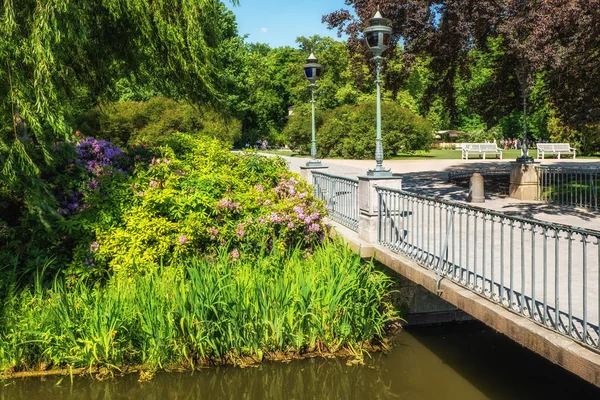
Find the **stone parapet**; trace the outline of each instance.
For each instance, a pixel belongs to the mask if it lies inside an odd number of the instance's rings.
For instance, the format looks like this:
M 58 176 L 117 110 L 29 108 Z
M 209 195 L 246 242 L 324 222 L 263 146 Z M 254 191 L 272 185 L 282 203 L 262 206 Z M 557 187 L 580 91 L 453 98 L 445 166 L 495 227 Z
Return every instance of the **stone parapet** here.
M 394 175 L 391 177 L 381 178 L 366 176 L 359 177 L 359 185 L 358 189 L 359 207 L 358 235 L 360 239 L 372 243 L 377 243 L 378 237 L 378 223 L 379 201 L 376 187 L 382 187 L 394 189 L 402 189 L 402 180 L 401 175 Z
M 312 184 L 313 180 L 312 176 L 312 172 L 316 171 L 317 172 L 326 172 L 326 170 L 330 167 L 323 165 L 319 165 L 321 166 L 300 166 L 301 171 L 300 173 L 303 178 L 309 183 Z

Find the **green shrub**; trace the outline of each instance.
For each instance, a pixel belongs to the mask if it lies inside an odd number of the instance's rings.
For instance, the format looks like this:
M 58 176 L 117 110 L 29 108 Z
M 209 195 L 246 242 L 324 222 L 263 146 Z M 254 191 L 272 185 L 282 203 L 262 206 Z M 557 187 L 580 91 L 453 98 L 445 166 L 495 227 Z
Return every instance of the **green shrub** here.
M 110 104 L 92 110 L 83 115 L 78 122 L 78 129 L 85 136 L 92 136 L 110 141 L 118 146 L 129 146 L 143 143 L 151 145 L 162 145 L 176 132 L 208 136 L 222 140 L 230 146 L 241 137 L 241 122 L 207 107 L 201 107 L 197 108 L 188 103 L 177 101 L 163 97 L 155 97 L 146 102 L 124 101 Z
M 292 149 L 300 152 L 306 154 L 310 153 L 312 134 L 312 109 L 310 104 L 302 104 L 294 107 L 293 113 L 289 118 L 288 122 L 283 131 L 283 133 L 286 138 L 286 144 Z M 323 112 L 317 108 L 315 111 L 315 123 L 317 131 L 319 130 L 323 122 Z
M 600 124 L 590 124 L 582 126 L 576 128 L 568 125 L 555 116 L 551 116 L 548 121 L 548 130 L 550 134 L 550 138 L 553 143 L 568 143 L 579 151 L 581 155 L 592 155 L 600 153 Z
M 317 134 L 317 148 L 321 157 L 337 157 L 367 159 L 374 157 L 376 130 L 376 110 L 374 101 L 358 105 L 344 105 L 326 113 L 322 125 Z M 417 150 L 428 150 L 434 138 L 431 125 L 427 120 L 392 102 L 383 102 L 382 107 L 382 132 L 384 152 L 387 156 L 395 155 L 401 152 L 411 152 Z

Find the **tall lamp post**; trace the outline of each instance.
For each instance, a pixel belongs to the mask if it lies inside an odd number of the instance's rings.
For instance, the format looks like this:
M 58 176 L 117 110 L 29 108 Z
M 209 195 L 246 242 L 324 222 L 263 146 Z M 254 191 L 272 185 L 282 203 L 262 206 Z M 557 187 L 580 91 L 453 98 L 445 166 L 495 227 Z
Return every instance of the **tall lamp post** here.
M 393 29 L 389 26 L 391 21 L 383 17 L 378 10 L 374 16 L 367 21 L 368 27 L 364 29 L 364 34 L 367 44 L 374 55 L 373 59 L 376 65 L 376 82 L 377 94 L 376 105 L 377 109 L 376 130 L 376 149 L 375 154 L 376 166 L 373 170 L 369 170 L 367 175 L 374 177 L 392 177 L 391 170 L 383 168 L 383 161 L 384 157 L 383 152 L 381 128 L 381 80 L 380 75 L 383 62 L 382 54 L 388 47 L 390 37 Z
M 308 58 L 307 62 L 304 66 L 305 77 L 309 80 L 311 89 L 312 121 L 312 130 L 311 153 L 312 159 L 306 163 L 306 166 L 312 168 L 324 166 L 320 163 L 322 162 L 316 159 L 317 154 L 316 145 L 316 135 L 315 112 L 315 96 L 316 82 L 321 75 L 322 67 L 312 52 Z

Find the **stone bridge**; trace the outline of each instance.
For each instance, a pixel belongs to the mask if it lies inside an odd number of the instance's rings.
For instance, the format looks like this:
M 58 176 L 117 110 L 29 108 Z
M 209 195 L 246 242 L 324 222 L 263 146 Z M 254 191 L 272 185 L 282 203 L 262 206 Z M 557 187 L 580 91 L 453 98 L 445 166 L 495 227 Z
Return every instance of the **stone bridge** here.
M 393 170 L 401 173 L 393 178 L 379 179 L 365 176 L 366 164 L 344 160 L 328 160 L 329 170 L 301 169 L 302 161 L 289 158 L 291 170 L 300 170 L 314 186 L 315 191 L 330 207 L 331 231 L 344 240 L 364 257 L 372 257 L 403 277 L 400 284 L 409 307 L 409 323 L 433 323 L 474 317 L 542 356 L 600 387 L 600 232 L 594 229 L 600 226 L 600 213 L 579 208 L 536 202 L 517 202 L 500 195 L 487 195 L 483 208 L 464 203 L 467 196 L 465 188 L 445 183 L 448 171 L 463 168 L 498 167 L 498 162 L 463 161 L 439 160 L 437 168 L 432 161 L 393 163 Z

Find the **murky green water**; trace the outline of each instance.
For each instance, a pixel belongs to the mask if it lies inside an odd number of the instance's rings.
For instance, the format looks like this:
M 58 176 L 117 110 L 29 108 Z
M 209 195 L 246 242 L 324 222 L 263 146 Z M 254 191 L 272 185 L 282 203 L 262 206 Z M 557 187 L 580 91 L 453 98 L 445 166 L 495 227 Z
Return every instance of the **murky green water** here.
M 402 399 L 414 400 L 425 399 L 600 399 L 600 391 L 588 384 L 478 323 L 468 323 L 405 330 L 396 339 L 396 345 L 390 353 L 373 355 L 364 366 L 346 366 L 346 360 L 329 360 L 315 359 L 284 363 L 266 363 L 254 368 L 217 368 L 195 373 L 158 373 L 151 382 L 137 383 L 137 374 L 102 382 L 88 378 L 62 379 L 32 379 L 3 382 L 0 388 L 0 400 L 75 399 L 113 400 L 122 399 L 142 400 L 191 399 Z

